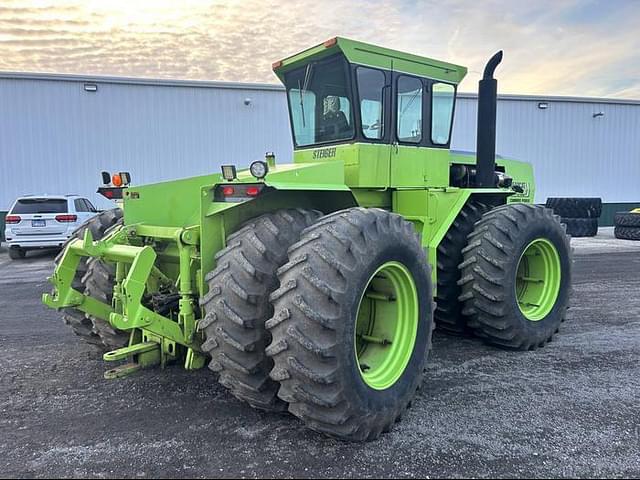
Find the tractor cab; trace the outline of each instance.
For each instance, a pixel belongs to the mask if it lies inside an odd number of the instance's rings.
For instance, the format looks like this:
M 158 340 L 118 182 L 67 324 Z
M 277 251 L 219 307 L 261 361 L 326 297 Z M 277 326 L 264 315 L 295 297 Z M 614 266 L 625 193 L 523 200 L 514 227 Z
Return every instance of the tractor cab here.
M 334 39 L 274 64 L 274 71 L 285 85 L 294 145 L 294 162 L 308 162 L 342 160 L 345 166 L 345 180 L 350 187 L 400 187 L 449 186 L 449 149 L 457 85 L 467 73 L 464 67 L 341 38 Z

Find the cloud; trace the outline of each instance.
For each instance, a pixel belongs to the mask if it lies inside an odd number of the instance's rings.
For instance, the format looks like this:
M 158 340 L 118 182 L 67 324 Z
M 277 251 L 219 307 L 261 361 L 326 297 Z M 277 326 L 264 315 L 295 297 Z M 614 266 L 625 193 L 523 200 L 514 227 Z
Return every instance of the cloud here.
M 539 0 L 535 2 L 487 0 L 483 1 L 451 0 L 445 3 L 428 0 L 387 0 L 318 2 L 310 0 L 291 2 L 268 0 L 228 0 L 175 2 L 171 0 L 97 0 L 49 2 L 45 0 L 6 0 L 0 10 L 0 69 L 257 82 L 276 82 L 270 67 L 272 62 L 334 36 L 339 35 L 466 65 L 470 72 L 460 89 L 474 91 L 485 61 L 498 49 L 505 49 L 505 59 L 498 72 L 501 92 L 567 95 L 637 97 L 640 87 L 640 55 L 635 24 L 640 15 L 640 2 L 619 0 L 615 2 L 587 2 L 575 0 Z

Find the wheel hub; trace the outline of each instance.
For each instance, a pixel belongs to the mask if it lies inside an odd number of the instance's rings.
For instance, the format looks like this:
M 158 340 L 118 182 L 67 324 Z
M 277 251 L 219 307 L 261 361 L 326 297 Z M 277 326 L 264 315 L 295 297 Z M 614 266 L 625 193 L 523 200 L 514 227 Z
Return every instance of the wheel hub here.
M 411 274 L 405 266 L 398 262 L 387 262 L 377 269 L 370 279 L 363 293 L 358 310 L 354 340 L 356 356 L 361 376 L 366 384 L 373 389 L 382 390 L 389 388 L 400 378 L 407 366 L 413 352 L 417 333 L 419 315 L 417 290 Z
M 519 261 L 516 277 L 516 295 L 520 311 L 529 321 L 539 321 L 545 318 L 552 310 L 556 302 L 560 290 L 561 272 L 560 257 L 556 248 L 548 239 L 540 238 L 531 242 L 525 249 Z

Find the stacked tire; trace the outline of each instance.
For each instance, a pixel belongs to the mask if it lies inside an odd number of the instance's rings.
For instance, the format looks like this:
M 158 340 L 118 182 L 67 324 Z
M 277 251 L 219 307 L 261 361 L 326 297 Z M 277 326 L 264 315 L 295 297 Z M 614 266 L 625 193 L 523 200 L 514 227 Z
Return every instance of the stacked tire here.
M 598 229 L 598 220 L 602 212 L 602 202 L 601 198 L 548 198 L 546 202 L 546 207 L 553 209 L 554 213 L 561 217 L 561 222 L 566 225 L 567 233 L 573 237 L 592 237 L 597 235 Z
M 618 212 L 614 218 L 614 226 L 615 224 L 614 233 L 615 237 L 619 239 L 633 240 L 640 241 L 640 212 Z

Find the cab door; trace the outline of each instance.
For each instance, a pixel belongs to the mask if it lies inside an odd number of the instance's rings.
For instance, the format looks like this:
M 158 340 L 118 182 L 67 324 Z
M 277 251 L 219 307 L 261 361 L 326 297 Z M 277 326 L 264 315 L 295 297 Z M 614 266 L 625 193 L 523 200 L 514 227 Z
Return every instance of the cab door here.
M 355 112 L 359 129 L 356 136 L 356 140 L 358 144 L 357 157 L 352 160 L 352 164 L 346 163 L 347 178 L 352 171 L 358 179 L 349 183 L 354 186 L 372 188 L 387 188 L 390 184 L 390 160 L 392 127 L 391 122 L 391 90 L 392 76 L 390 59 L 381 59 L 380 63 L 386 63 L 385 68 L 377 68 L 360 65 L 353 66 L 353 76 L 356 89 L 354 97 L 357 99 Z
M 427 154 L 425 134 L 425 122 L 426 104 L 428 97 L 428 84 L 423 79 L 399 72 L 394 72 L 393 76 L 392 111 L 393 115 L 392 122 L 393 133 L 391 145 L 391 187 L 422 187 L 426 185 L 427 161 Z

